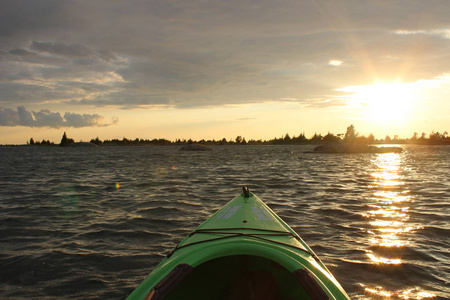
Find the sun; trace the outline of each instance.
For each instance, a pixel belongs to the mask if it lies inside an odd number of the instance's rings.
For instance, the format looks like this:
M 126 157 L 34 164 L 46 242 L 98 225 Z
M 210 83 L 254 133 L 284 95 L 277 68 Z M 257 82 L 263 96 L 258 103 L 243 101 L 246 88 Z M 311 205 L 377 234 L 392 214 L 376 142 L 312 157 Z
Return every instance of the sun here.
M 376 83 L 378 84 L 363 86 L 350 86 L 339 90 L 342 91 L 351 93 L 349 100 L 349 107 L 355 108 L 360 110 L 366 120 L 371 121 L 406 121 L 410 116 L 415 100 L 415 93 L 413 85 L 405 83 Z

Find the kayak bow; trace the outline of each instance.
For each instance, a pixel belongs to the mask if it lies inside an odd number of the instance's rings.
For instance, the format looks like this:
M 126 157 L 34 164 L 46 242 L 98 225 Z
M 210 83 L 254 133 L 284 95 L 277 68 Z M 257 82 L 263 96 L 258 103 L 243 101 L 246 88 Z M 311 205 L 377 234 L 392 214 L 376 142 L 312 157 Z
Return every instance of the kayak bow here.
M 244 188 L 243 193 L 237 196 L 192 232 L 177 246 L 173 249 L 135 290 L 127 299 L 143 299 L 147 300 L 174 299 L 299 299 L 350 299 L 338 282 L 306 243 L 277 215 L 255 195 Z

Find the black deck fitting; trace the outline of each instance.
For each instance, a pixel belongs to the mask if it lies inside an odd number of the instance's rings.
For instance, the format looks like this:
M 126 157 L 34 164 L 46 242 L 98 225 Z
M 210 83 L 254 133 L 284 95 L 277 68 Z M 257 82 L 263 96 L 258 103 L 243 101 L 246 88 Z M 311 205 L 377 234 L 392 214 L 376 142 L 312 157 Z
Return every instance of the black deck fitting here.
M 249 198 L 250 196 L 250 192 L 248 187 L 244 186 L 243 189 L 244 196 L 245 198 Z

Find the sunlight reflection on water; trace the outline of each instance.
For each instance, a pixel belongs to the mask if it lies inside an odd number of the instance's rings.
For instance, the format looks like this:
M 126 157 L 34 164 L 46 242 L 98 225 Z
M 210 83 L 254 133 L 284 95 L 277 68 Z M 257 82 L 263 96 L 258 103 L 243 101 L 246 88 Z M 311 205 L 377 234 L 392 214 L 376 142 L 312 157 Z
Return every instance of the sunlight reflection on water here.
M 407 245 L 408 241 L 401 235 L 414 229 L 408 225 L 409 215 L 409 204 L 411 201 L 408 191 L 400 190 L 403 184 L 401 172 L 402 155 L 393 153 L 391 154 L 382 154 L 375 157 L 371 162 L 375 167 L 374 171 L 371 175 L 374 179 L 371 187 L 374 191 L 373 196 L 374 203 L 370 204 L 371 209 L 365 215 L 369 220 L 369 222 L 373 229 L 369 233 L 373 235 L 370 239 L 371 244 L 386 247 L 402 247 Z M 367 254 L 373 262 L 380 263 L 397 264 L 401 263 L 401 258 L 390 259 L 377 256 L 372 251 Z
M 366 293 L 370 295 L 370 299 L 421 299 L 434 298 L 435 294 L 425 291 L 417 287 L 409 289 L 396 292 L 391 292 L 380 286 L 368 287 L 361 283 L 361 287 L 366 291 Z
M 381 267 L 386 266 L 400 267 L 403 263 L 403 256 L 405 249 L 411 242 L 407 234 L 422 228 L 419 226 L 414 226 L 410 221 L 410 204 L 413 200 L 408 190 L 403 187 L 404 183 L 403 178 L 403 158 L 402 154 L 392 153 L 377 155 L 371 162 L 374 169 L 371 175 L 372 179 L 372 183 L 369 187 L 373 192 L 372 202 L 368 205 L 370 208 L 364 215 L 367 219 L 372 229 L 368 230 L 370 249 L 366 249 L 366 254 L 371 263 Z M 423 290 L 419 287 L 412 289 L 397 291 L 390 291 L 384 287 L 380 286 L 368 286 L 361 284 L 366 293 L 372 297 L 383 299 L 389 298 L 410 299 L 419 299 L 432 298 L 436 295 Z

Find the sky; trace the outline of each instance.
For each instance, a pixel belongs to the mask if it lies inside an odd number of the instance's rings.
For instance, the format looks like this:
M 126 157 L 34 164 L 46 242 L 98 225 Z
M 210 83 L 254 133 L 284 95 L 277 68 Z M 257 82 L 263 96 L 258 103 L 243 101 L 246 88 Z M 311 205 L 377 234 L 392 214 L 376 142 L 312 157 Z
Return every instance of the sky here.
M 164 138 L 171 139 L 235 139 L 237 135 L 250 139 L 270 139 L 284 135 L 343 134 L 352 123 L 360 135 L 412 137 L 413 133 L 450 132 L 450 0 L 365 1 L 361 0 L 229 0 L 225 1 L 189 0 L 1 0 L 0 5 L 0 144 L 24 144 L 31 138 L 59 142 L 64 132 L 76 141 L 88 141 L 93 138 L 107 139 Z

